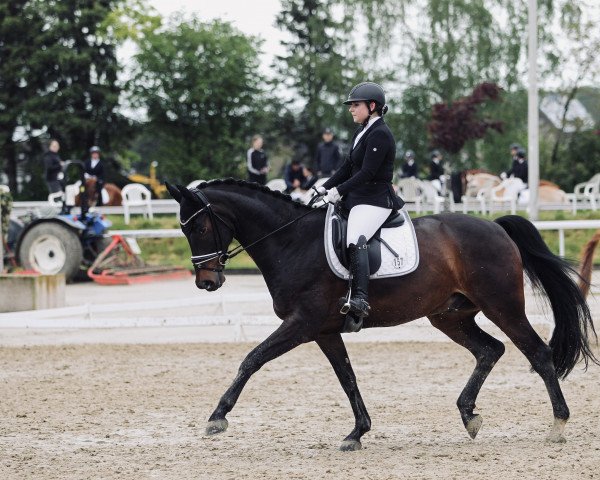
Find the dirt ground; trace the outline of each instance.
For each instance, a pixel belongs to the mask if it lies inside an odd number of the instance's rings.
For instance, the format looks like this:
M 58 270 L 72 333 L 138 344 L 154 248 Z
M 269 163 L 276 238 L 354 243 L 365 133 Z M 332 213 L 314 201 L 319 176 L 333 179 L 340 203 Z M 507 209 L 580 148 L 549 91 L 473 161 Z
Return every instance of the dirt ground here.
M 600 478 L 600 367 L 592 367 L 586 374 L 578 367 L 562 386 L 573 416 L 567 427 L 565 444 L 547 444 L 543 440 L 552 422 L 551 407 L 541 378 L 530 373 L 525 358 L 511 345 L 486 382 L 477 403 L 485 421 L 477 439 L 472 442 L 463 429 L 455 402 L 474 364 L 467 351 L 451 343 L 357 343 L 347 346 L 374 426 L 363 438 L 363 451 L 347 453 L 338 451 L 338 445 L 354 424 L 351 409 L 329 365 L 315 345 L 303 346 L 264 367 L 249 383 L 229 417 L 230 428 L 214 438 L 204 436 L 205 421 L 235 374 L 251 344 L 127 345 L 96 345 L 9 347 L 0 348 L 0 479 L 147 479 L 330 479 L 347 478 L 386 479 L 422 478 L 467 479 L 495 478 L 512 479 Z

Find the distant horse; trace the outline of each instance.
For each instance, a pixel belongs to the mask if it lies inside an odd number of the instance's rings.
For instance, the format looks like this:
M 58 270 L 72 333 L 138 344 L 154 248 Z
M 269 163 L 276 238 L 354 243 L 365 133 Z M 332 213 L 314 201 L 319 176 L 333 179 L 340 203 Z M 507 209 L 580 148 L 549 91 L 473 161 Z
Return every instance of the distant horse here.
M 112 183 L 105 183 L 103 188 L 108 195 L 108 201 L 102 202 L 104 206 L 118 206 L 122 205 L 122 200 L 121 189 Z M 96 188 L 96 179 L 92 177 L 87 179 L 85 185 L 89 207 L 96 206 L 98 202 Z M 80 199 L 78 194 L 75 201 L 76 205 L 80 206 Z
M 494 187 L 498 186 L 502 181 L 500 177 L 491 174 L 479 172 L 474 174 L 467 174 L 465 178 L 467 182 L 465 193 L 466 197 L 476 197 L 478 192 L 485 189 L 489 190 Z M 567 194 L 556 184 L 547 180 L 539 180 L 538 195 L 538 204 L 568 204 Z M 527 203 L 528 198 L 528 194 L 525 194 L 522 203 Z M 502 191 L 498 191 L 498 195 L 502 196 Z
M 395 326 L 427 315 L 432 324 L 474 355 L 477 365 L 456 403 L 468 434 L 474 439 L 483 423 L 481 417 L 474 412 L 476 398 L 484 381 L 505 350 L 504 344 L 483 331 L 474 320 L 480 310 L 518 347 L 544 381 L 552 404 L 554 421 L 548 440 L 564 442 L 563 431 L 570 414 L 557 379 L 565 378 L 579 361 L 599 363 L 589 346 L 588 336 L 595 334 L 589 308 L 578 286 L 569 275 L 573 271 L 566 262 L 551 253 L 534 226 L 523 217 L 505 216 L 493 222 L 462 214 L 441 214 L 416 218 L 414 222 L 420 253 L 420 263 L 415 271 L 404 276 L 371 281 L 371 313 L 364 323 L 364 328 Z M 213 292 L 220 288 L 225 280 L 223 269 L 231 253 L 225 251 L 234 237 L 245 247 L 263 275 L 273 300 L 274 311 L 283 322 L 267 339 L 251 351 L 241 364 L 237 375 L 208 420 L 207 434 L 221 433 L 228 427 L 226 416 L 232 409 L 250 377 L 266 363 L 304 343 L 315 341 L 330 362 L 351 404 L 355 417 L 355 427 L 342 443 L 341 450 L 358 450 L 362 434 L 370 430 L 371 421 L 361 397 L 341 334 L 344 318 L 340 313 L 337 300 L 346 294 L 347 282 L 336 277 L 328 267 L 324 245 L 325 209 L 308 209 L 280 193 L 255 184 L 230 179 L 207 182 L 190 191 L 184 187 L 167 185 L 169 192 L 180 204 L 181 227 L 190 244 L 198 288 Z M 525 270 L 536 289 L 547 293 L 555 319 L 555 328 L 548 346 L 538 336 L 526 317 L 523 275 Z

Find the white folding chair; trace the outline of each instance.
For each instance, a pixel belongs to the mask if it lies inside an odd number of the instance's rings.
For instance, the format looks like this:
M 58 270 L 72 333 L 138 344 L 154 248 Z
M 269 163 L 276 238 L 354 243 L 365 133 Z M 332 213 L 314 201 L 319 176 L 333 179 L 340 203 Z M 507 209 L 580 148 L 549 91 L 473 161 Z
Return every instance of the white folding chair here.
M 129 224 L 130 216 L 130 207 L 139 206 L 145 207 L 145 211 L 142 212 L 144 217 L 148 217 L 153 220 L 153 216 L 151 202 L 151 193 L 144 185 L 136 183 L 125 185 L 121 192 L 122 196 L 122 203 L 124 210 L 124 219 L 126 224 Z

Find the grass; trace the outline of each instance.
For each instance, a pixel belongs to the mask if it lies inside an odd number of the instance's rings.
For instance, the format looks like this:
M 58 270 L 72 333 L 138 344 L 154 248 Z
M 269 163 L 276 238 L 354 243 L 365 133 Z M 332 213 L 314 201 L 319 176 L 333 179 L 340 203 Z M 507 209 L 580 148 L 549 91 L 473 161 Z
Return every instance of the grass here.
M 137 241 L 142 251 L 142 259 L 150 265 L 166 265 L 181 266 L 191 269 L 190 248 L 186 239 L 182 237 L 180 238 L 137 239 Z M 179 223 L 175 215 L 155 215 L 153 220 L 147 220 L 140 216 L 132 216 L 129 226 L 125 224 L 122 215 L 110 215 L 106 217 L 113 223 L 111 230 L 169 229 L 180 229 Z M 230 260 L 227 268 L 245 270 L 257 268 L 254 262 L 245 251 Z M 229 248 L 235 247 L 239 243 L 233 242 Z
M 185 238 L 165 238 L 161 239 L 137 239 L 142 251 L 142 257 L 147 263 L 155 265 L 169 265 L 182 266 L 187 268 L 191 267 L 189 246 Z M 151 221 L 139 216 L 132 217 L 130 225 L 125 225 L 123 216 L 112 215 L 107 217 L 113 222 L 112 230 L 140 229 L 179 229 L 179 224 L 174 215 L 158 215 Z M 565 230 L 565 254 L 568 259 L 578 261 L 582 247 L 589 241 L 595 232 L 594 230 Z M 600 212 L 584 211 L 574 215 L 565 211 L 541 211 L 539 220 L 571 220 L 600 219 Z M 228 269 L 257 269 L 256 265 L 246 252 L 243 252 L 229 262 Z M 541 231 L 542 237 L 552 251 L 558 255 L 558 231 Z M 484 216 L 476 215 L 482 218 L 492 220 L 506 214 L 505 212 L 498 212 L 491 215 Z M 598 259 L 593 263 L 600 266 L 600 254 Z M 236 246 L 238 242 L 233 242 L 230 248 Z M 519 213 L 524 215 L 524 211 Z M 415 218 L 415 214 L 410 215 Z

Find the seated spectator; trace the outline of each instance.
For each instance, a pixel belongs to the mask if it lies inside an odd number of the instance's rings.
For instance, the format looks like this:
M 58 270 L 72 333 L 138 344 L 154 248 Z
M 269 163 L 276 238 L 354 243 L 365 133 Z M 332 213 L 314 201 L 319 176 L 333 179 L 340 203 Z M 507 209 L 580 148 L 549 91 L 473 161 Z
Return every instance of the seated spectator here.
M 284 177 L 287 189 L 286 187 L 285 193 L 289 193 L 296 189 L 301 187 L 306 180 L 306 178 L 303 172 L 303 167 L 298 159 L 293 159 L 291 164 L 286 166 Z
M 305 178 L 305 179 L 300 188 L 305 191 L 310 189 L 317 181 L 319 177 L 315 173 L 312 167 L 303 166 L 303 174 Z

